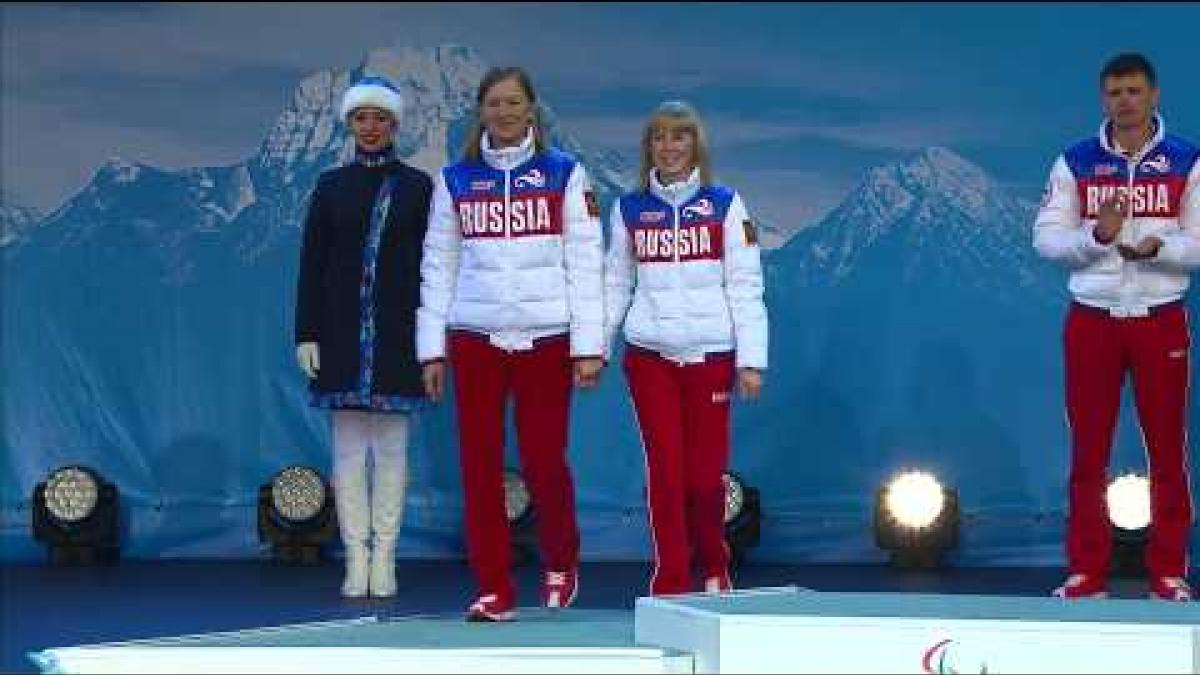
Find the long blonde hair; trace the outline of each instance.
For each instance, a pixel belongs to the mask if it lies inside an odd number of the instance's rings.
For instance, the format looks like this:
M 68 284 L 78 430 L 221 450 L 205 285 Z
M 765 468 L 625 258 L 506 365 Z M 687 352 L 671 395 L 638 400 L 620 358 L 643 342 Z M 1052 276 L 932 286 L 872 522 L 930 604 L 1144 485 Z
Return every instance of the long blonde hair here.
M 640 185 L 643 190 L 650 190 L 650 173 L 654 167 L 652 153 L 652 140 L 655 132 L 661 128 L 675 129 L 680 128 L 692 134 L 694 141 L 694 162 L 699 171 L 701 183 L 710 186 L 713 182 L 711 155 L 706 132 L 697 112 L 692 106 L 682 101 L 668 101 L 659 105 L 650 116 L 644 128 L 641 145 Z
M 540 108 L 531 78 L 525 70 L 518 66 L 492 67 L 482 76 L 477 92 L 477 106 L 473 123 L 463 147 L 462 158 L 468 161 L 479 161 L 483 158 L 481 145 L 484 129 L 481 118 L 482 103 L 487 92 L 498 83 L 508 79 L 515 79 L 529 100 L 533 108 L 533 117 L 534 149 L 535 153 L 543 151 L 548 145 L 542 128 Z

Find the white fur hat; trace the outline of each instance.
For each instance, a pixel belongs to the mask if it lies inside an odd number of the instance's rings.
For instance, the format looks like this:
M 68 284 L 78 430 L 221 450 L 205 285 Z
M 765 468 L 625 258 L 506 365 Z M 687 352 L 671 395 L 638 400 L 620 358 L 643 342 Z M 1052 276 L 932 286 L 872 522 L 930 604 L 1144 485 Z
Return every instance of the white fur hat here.
M 340 109 L 340 117 L 344 121 L 350 113 L 359 107 L 375 107 L 389 112 L 396 121 L 400 121 L 403 104 L 403 97 L 397 88 L 384 78 L 375 76 L 367 76 L 348 88 L 344 93 Z

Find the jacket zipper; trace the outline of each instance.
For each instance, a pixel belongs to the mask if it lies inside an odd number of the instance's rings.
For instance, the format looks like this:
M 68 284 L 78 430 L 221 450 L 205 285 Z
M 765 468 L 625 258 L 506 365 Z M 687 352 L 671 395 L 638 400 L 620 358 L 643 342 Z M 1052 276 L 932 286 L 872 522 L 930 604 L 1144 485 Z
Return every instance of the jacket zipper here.
M 679 259 L 679 246 L 680 224 L 680 211 L 678 205 L 672 204 L 674 219 L 673 226 L 674 224 L 673 243 L 674 261 L 678 267 Z
M 504 179 L 504 235 L 505 239 L 511 238 L 510 227 L 510 191 L 511 169 L 504 169 Z
M 1153 146 L 1150 146 L 1152 139 L 1138 153 L 1127 157 L 1127 186 L 1126 225 L 1129 229 L 1121 234 L 1126 234 L 1125 240 L 1132 246 L 1138 246 L 1140 230 L 1136 225 L 1134 218 L 1134 186 L 1137 168 Z M 1139 272 L 1138 265 L 1128 264 L 1122 264 L 1122 272 L 1124 288 L 1122 294 L 1121 306 L 1127 305 L 1126 299 L 1137 291 Z

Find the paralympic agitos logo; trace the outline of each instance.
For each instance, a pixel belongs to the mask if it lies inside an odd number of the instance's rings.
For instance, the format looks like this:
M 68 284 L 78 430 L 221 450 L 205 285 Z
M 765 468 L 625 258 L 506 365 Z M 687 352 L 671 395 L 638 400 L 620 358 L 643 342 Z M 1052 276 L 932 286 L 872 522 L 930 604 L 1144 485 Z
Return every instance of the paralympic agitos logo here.
M 957 662 L 952 648 L 955 642 L 953 639 L 943 639 L 925 651 L 921 662 L 922 672 L 931 675 L 959 675 L 965 672 Z M 981 675 L 986 675 L 988 671 L 986 663 L 980 661 L 977 672 Z

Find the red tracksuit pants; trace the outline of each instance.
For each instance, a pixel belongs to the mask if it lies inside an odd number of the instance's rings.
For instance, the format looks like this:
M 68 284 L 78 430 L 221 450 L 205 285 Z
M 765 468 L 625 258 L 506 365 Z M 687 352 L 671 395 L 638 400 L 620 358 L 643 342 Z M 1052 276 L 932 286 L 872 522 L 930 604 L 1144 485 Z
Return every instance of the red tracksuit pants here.
M 1105 495 L 1112 442 L 1119 413 L 1121 388 L 1127 371 L 1131 373 L 1134 398 L 1148 456 L 1152 519 L 1145 559 L 1149 573 L 1159 576 L 1185 576 L 1192 510 L 1186 454 L 1186 435 L 1189 370 L 1189 334 L 1187 313 L 1179 303 L 1145 317 L 1115 318 L 1106 312 L 1072 304 L 1064 331 L 1067 409 L 1071 435 L 1071 461 L 1067 542 L 1068 564 L 1071 572 L 1107 576 L 1112 544 Z
M 681 365 L 643 349 L 628 345 L 624 364 L 641 432 L 646 464 L 647 491 L 655 564 L 650 591 L 653 596 L 697 591 L 692 575 L 694 561 L 702 579 L 728 573 L 729 553 L 724 536 L 725 491 L 722 476 L 728 465 L 730 449 L 730 402 L 734 371 L 733 354 L 712 356 L 704 363 Z
M 510 392 L 513 396 L 522 476 L 528 488 L 536 516 L 542 562 L 547 571 L 569 571 L 577 568 L 579 545 L 572 478 L 566 459 L 572 369 L 567 336 L 540 339 L 531 350 L 510 352 L 492 345 L 485 336 L 452 330 L 449 347 L 457 400 L 461 472 L 465 506 L 467 553 L 482 594 L 495 593 L 507 599 L 516 597 L 510 571 L 510 535 L 506 516 L 503 483 L 506 408 Z

